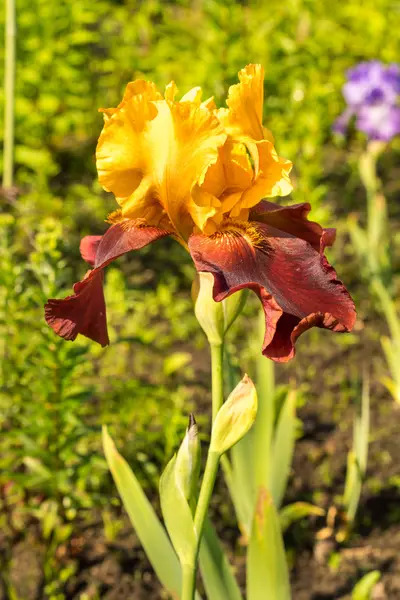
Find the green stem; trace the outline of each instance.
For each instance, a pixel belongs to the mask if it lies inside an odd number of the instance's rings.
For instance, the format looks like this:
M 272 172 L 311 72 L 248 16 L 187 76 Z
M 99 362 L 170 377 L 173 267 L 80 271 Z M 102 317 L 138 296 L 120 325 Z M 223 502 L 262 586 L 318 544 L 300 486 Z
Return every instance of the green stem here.
M 381 192 L 382 185 L 377 173 L 377 162 L 385 146 L 379 142 L 370 142 L 367 147 L 366 151 L 360 156 L 359 167 L 360 177 L 365 188 L 367 199 L 367 229 L 368 251 L 368 259 L 371 271 L 374 275 L 380 273 L 382 265 L 380 259 L 383 247 L 386 242 L 385 237 L 385 230 L 387 223 L 385 200 Z
M 196 575 L 195 570 L 193 566 L 189 564 L 182 564 L 182 600 L 193 600 L 195 592 L 195 587 Z
M 194 568 L 189 568 L 189 565 L 183 565 L 182 600 L 194 600 L 198 556 L 204 525 L 216 478 L 220 459 L 219 453 L 209 451 L 207 457 L 206 465 L 200 491 L 194 518 L 194 524 L 197 537 L 197 543 L 193 553 L 193 559 L 188 562 L 194 565 Z M 212 419 L 214 423 L 216 415 L 224 400 L 223 389 L 223 357 L 224 351 L 223 344 L 217 345 L 211 344 L 212 388 Z
M 197 559 L 201 536 L 203 531 L 205 517 L 207 516 L 208 508 L 216 479 L 220 457 L 219 453 L 209 451 L 207 458 L 206 466 L 203 479 L 198 501 L 195 514 L 194 523 L 199 542 L 196 551 L 196 561 Z
M 217 414 L 224 401 L 223 382 L 223 364 L 224 348 L 223 344 L 216 345 L 214 344 L 210 344 L 211 352 L 212 380 L 212 421 L 213 423 Z
M 194 519 L 194 524 L 197 537 L 197 543 L 193 553 L 193 560 L 188 564 L 183 566 L 182 595 L 182 600 L 194 600 L 198 557 L 205 519 L 207 515 L 210 501 L 213 490 L 218 468 L 220 458 L 220 454 L 213 452 L 209 452 L 207 458 L 205 470 L 199 496 Z M 195 565 L 193 569 L 190 563 Z
M 6 17 L 5 40 L 5 77 L 4 84 L 5 102 L 4 125 L 4 131 L 3 188 L 11 188 L 13 184 L 13 167 L 14 145 L 14 107 L 15 73 L 16 19 L 15 0 L 6 0 Z

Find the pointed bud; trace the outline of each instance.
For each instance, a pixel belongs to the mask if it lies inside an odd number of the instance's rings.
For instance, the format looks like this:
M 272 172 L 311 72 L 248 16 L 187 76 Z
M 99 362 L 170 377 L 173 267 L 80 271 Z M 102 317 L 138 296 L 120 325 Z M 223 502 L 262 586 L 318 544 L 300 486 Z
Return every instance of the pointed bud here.
M 224 453 L 237 443 L 247 432 L 253 424 L 255 420 L 257 412 L 257 395 L 255 387 L 253 383 L 246 374 L 240 383 L 239 383 L 219 410 L 214 423 L 211 438 L 210 451 L 220 454 Z
M 198 427 L 192 412 L 189 417 L 189 423 L 185 437 L 177 453 L 175 467 L 175 472 L 176 484 L 181 490 L 188 503 L 195 496 L 199 479 L 200 469 L 200 445 L 198 437 Z
M 223 343 L 224 335 L 242 310 L 246 302 L 248 290 L 242 290 L 234 294 L 221 302 L 214 301 L 213 296 L 214 277 L 212 273 L 202 272 L 198 272 L 194 280 L 192 286 L 192 296 L 195 308 L 195 315 L 207 337 L 210 344 L 219 345 Z

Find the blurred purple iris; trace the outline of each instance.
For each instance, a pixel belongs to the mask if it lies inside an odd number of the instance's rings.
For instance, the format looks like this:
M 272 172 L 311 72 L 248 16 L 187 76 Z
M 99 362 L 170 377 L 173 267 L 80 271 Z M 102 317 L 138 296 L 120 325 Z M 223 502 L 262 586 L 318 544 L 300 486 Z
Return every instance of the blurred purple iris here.
M 333 127 L 334 131 L 344 134 L 351 118 L 356 116 L 356 127 L 371 139 L 375 140 L 388 141 L 400 133 L 400 68 L 398 64 L 385 65 L 376 60 L 361 63 L 347 72 L 347 81 L 343 88 L 343 94 L 348 106 L 342 115 L 338 118 Z

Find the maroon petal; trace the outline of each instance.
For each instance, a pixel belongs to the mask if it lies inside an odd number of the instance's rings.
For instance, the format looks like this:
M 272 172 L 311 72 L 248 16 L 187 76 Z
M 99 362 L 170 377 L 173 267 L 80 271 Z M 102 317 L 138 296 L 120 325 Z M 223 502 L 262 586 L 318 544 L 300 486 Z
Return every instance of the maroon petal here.
M 109 344 L 106 317 L 106 310 L 103 291 L 103 280 L 104 276 L 102 270 L 88 272 L 87 277 L 73 286 L 74 294 L 62 300 L 56 299 L 50 299 L 45 306 L 45 317 L 47 322 L 58 335 L 67 340 L 74 340 L 79 333 L 99 343 L 104 347 Z
M 80 251 L 82 258 L 92 266 L 94 266 L 97 250 L 101 240 L 103 236 L 94 236 L 90 235 L 83 238 L 80 243 Z
M 104 346 L 109 343 L 107 329 L 106 312 L 103 289 L 103 270 L 109 263 L 130 250 L 137 250 L 162 237 L 169 235 L 169 231 L 155 227 L 149 227 L 135 221 L 125 221 L 111 226 L 103 236 L 89 236 L 83 239 L 81 245 L 81 251 L 83 258 L 96 267 L 92 270 L 87 272 L 83 280 L 74 285 L 74 294 L 64 299 L 50 299 L 45 306 L 45 317 L 47 322 L 59 336 L 72 341 L 80 333 Z
M 310 203 L 304 203 L 283 207 L 277 204 L 264 200 L 252 209 L 250 215 L 250 219 L 259 222 L 270 225 L 275 228 L 307 241 L 314 249 L 319 250 L 331 245 L 335 242 L 336 230 L 333 228 L 324 229 L 317 222 L 308 221 L 308 215 L 311 209 Z
M 227 230 L 208 237 L 201 234 L 192 235 L 189 240 L 189 248 L 198 271 L 206 271 L 214 274 L 213 299 L 220 301 L 242 288 L 247 287 L 256 292 L 261 299 L 266 317 L 266 330 L 263 348 L 263 354 L 277 361 L 285 362 L 294 356 L 294 343 L 300 334 L 314 325 L 340 332 L 351 331 L 356 317 L 353 301 L 322 253 L 305 240 L 262 223 L 250 223 L 242 230 Z

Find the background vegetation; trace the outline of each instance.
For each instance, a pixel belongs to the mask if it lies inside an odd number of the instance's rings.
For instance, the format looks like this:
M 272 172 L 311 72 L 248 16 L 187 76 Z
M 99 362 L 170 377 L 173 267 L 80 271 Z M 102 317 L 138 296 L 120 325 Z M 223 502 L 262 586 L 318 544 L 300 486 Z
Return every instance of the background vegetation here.
M 364 365 L 371 378 L 371 425 L 369 466 L 354 534 L 343 544 L 315 536 L 326 525 L 323 517 L 298 522 L 286 532 L 295 599 L 345 598 L 361 575 L 375 568 L 382 571 L 381 598 L 400 598 L 400 584 L 393 574 L 399 566 L 398 506 L 395 501 L 400 487 L 395 430 L 398 408 L 381 380 L 394 377 L 387 369 L 379 338 L 389 332 L 382 308 L 370 290 L 369 273 L 348 235 L 349 225 L 357 218 L 365 222 L 365 193 L 358 174 L 358 162 L 367 140 L 353 131 L 346 140 L 333 137 L 332 123 L 344 108 L 341 90 L 347 68 L 360 61 L 377 58 L 385 62 L 397 61 L 399 45 L 398 8 L 393 0 L 376 0 L 339 2 L 306 0 L 242 2 L 216 0 L 164 1 L 17 0 L 16 163 L 15 188 L 2 191 L 0 219 L 0 526 L 0 598 L 33 599 L 158 597 L 157 585 L 122 512 L 101 451 L 100 426 L 104 423 L 149 490 L 157 487 L 157 473 L 180 443 L 189 410 L 194 410 L 205 436 L 210 411 L 208 386 L 209 366 L 205 340 L 194 318 L 189 291 L 194 272 L 189 258 L 177 243 L 163 241 L 108 267 L 106 293 L 112 346 L 104 350 L 82 338 L 72 345 L 57 338 L 42 319 L 45 299 L 66 293 L 87 269 L 78 255 L 80 237 L 105 232 L 104 216 L 116 206 L 112 196 L 102 191 L 96 179 L 94 151 L 103 120 L 96 109 L 116 105 L 127 82 L 141 76 L 155 81 L 161 88 L 174 78 L 182 94 L 197 84 L 222 103 L 240 68 L 252 61 L 265 66 L 265 124 L 273 131 L 280 154 L 294 161 L 294 188 L 290 202 L 311 201 L 314 219 L 339 228 L 339 241 L 330 257 L 358 303 L 359 321 L 355 333 L 342 337 L 312 330 L 298 342 L 298 356 L 290 365 L 275 368 L 279 383 L 297 382 L 300 422 L 293 470 L 286 501 L 308 500 L 327 510 L 343 491 L 347 454 L 352 442 L 353 405 L 359 397 Z M 387 201 L 392 255 L 389 288 L 394 301 L 398 291 L 400 202 L 399 163 L 400 139 L 396 139 L 378 160 Z M 236 327 L 239 343 L 231 346 L 233 361 L 243 371 L 254 372 L 254 338 L 258 335 L 255 304 L 251 300 Z M 214 509 L 223 538 L 241 569 L 241 541 L 220 483 Z M 0 89 L 0 131 L 1 135 L 4 99 Z M 0 16 L 0 37 L 4 37 L 4 11 Z M 0 48 L 0 70 L 4 62 L 4 50 Z M 23 564 L 29 577 L 19 577 Z

